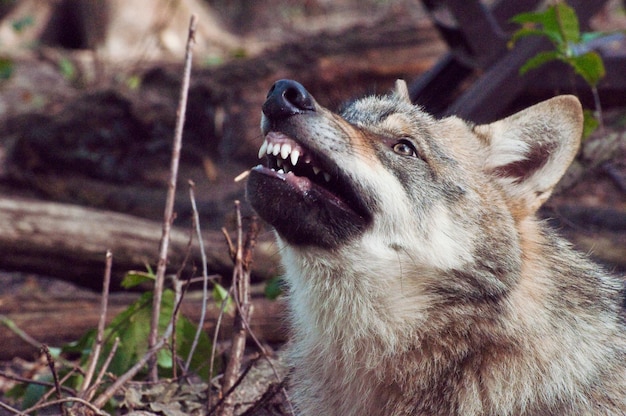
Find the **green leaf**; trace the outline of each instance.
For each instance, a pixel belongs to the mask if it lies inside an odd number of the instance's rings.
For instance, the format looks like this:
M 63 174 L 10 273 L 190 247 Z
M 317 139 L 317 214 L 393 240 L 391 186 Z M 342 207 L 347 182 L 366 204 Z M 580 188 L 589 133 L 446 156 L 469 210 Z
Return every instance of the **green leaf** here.
M 160 367 L 166 369 L 171 369 L 173 366 L 173 360 L 171 352 L 171 350 L 167 348 L 165 348 L 158 351 L 157 356 L 157 362 Z
M 214 300 L 218 307 L 221 307 L 222 303 L 226 300 L 225 311 L 230 312 L 233 306 L 232 303 L 232 299 L 229 294 L 228 290 L 226 290 L 223 286 L 218 283 L 215 283 L 212 292 L 212 296 Z
M 12 60 L 8 58 L 0 57 L 0 80 L 4 80 L 8 79 L 12 76 L 14 69 L 14 64 Z
M 211 355 L 212 345 L 211 341 L 206 331 L 201 331 L 194 354 L 190 362 L 190 369 L 207 382 L 210 378 L 209 371 L 209 364 Z M 180 317 L 176 328 L 177 342 L 177 352 L 178 356 L 186 360 L 191 349 L 197 328 L 191 321 L 184 317 Z M 214 366 L 214 371 L 218 371 L 220 367 L 218 361 Z
M 70 59 L 66 58 L 62 58 L 58 63 L 60 71 L 63 76 L 66 80 L 70 80 L 74 79 L 76 73 L 76 69 L 73 63 Z
M 149 281 L 154 281 L 156 277 L 153 273 L 150 272 L 134 271 L 127 272 L 122 281 L 121 284 L 122 287 L 127 289 L 132 288 Z
M 514 16 L 510 20 L 510 22 L 521 24 L 533 23 L 544 24 L 546 17 L 546 12 L 523 12 L 525 13 L 520 13 Z
M 40 400 L 42 396 L 46 393 L 49 388 L 45 386 L 37 384 L 28 384 L 24 393 L 22 397 L 22 408 L 26 409 L 31 407 Z M 52 375 L 46 375 L 37 379 L 39 381 L 45 382 L 52 383 L 53 381 Z
M 533 57 L 527 60 L 522 66 L 519 71 L 520 75 L 523 75 L 529 71 L 537 68 L 551 61 L 560 59 L 561 55 L 558 51 L 544 51 L 539 53 Z
M 563 38 L 559 28 L 555 12 L 552 7 L 542 12 L 521 13 L 511 19 L 512 22 L 526 25 L 513 34 L 512 39 L 516 40 L 522 37 L 534 35 L 547 37 L 559 50 L 564 43 Z M 533 24 L 529 26 L 528 24 Z
M 596 87 L 598 83 L 605 75 L 605 68 L 602 59 L 599 54 L 593 51 L 591 51 L 582 55 L 569 57 L 567 61 L 574 69 L 576 73 L 583 77 L 587 83 L 592 87 Z
M 580 43 L 580 36 L 579 21 L 573 8 L 569 6 L 564 2 L 560 2 L 553 6 L 556 22 L 565 43 Z
M 524 27 L 514 32 L 509 41 L 509 47 L 511 47 L 520 39 L 525 37 L 534 36 L 544 36 L 545 32 L 540 29 Z
M 555 45 L 557 49 L 561 49 L 566 46 L 566 42 L 563 36 L 560 26 L 559 21 L 555 7 L 552 6 L 545 10 L 544 15 L 544 20 L 542 23 L 545 34 Z
M 138 90 L 141 85 L 142 78 L 138 75 L 130 75 L 126 80 L 126 84 L 130 90 Z
M 271 278 L 266 282 L 264 290 L 265 297 L 271 300 L 274 300 L 283 293 L 283 280 L 281 276 L 276 276 Z
M 584 115 L 583 132 L 582 136 L 583 140 L 589 137 L 599 126 L 599 120 L 595 116 L 593 111 L 586 108 L 583 112 Z

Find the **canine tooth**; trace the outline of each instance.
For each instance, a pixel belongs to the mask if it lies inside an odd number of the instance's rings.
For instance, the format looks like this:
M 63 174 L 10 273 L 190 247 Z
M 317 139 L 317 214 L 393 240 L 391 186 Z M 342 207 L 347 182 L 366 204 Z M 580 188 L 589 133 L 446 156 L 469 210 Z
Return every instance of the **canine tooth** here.
M 290 155 L 291 163 L 294 167 L 297 164 L 300 154 L 298 150 L 293 150 Z
M 331 178 L 331 175 L 326 172 L 323 173 L 324 179 L 327 181 L 325 182 L 329 182 Z
M 283 167 L 283 161 L 280 159 L 276 159 L 276 163 L 278 167 Z
M 273 147 L 272 152 L 273 156 L 277 156 L 280 152 L 281 151 L 281 147 L 280 144 L 277 144 Z M 269 152 L 269 149 L 268 150 Z
M 286 143 L 282 145 L 280 152 L 280 154 L 283 159 L 287 159 L 287 158 L 291 152 L 291 145 L 287 143 Z
M 269 143 L 267 147 L 267 151 L 266 151 L 268 155 L 273 153 L 272 152 L 274 147 L 275 146 L 271 143 Z
M 281 174 L 284 174 L 285 173 L 283 169 L 279 169 L 277 172 Z
M 258 154 L 258 158 L 260 159 L 264 156 L 265 156 L 268 146 L 268 142 L 266 141 L 264 141 L 259 150 Z
M 312 168 L 315 175 L 320 174 L 318 173 L 322 170 L 318 168 L 319 167 L 313 166 Z

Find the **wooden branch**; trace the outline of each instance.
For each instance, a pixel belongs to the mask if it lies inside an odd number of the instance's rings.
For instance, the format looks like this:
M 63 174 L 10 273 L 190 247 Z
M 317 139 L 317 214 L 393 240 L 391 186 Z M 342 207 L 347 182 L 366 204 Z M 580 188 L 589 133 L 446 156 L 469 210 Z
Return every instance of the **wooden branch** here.
M 37 273 L 70 281 L 98 290 L 102 287 L 102 275 L 105 251 L 110 250 L 114 257 L 111 286 L 112 290 L 117 289 L 125 272 L 135 269 L 144 270 L 146 264 L 156 264 L 162 225 L 155 222 L 123 214 L 64 204 L 25 199 L 0 197 L 0 269 Z M 206 232 L 204 244 L 206 249 L 209 274 L 217 273 L 230 277 L 232 265 L 223 237 L 220 232 Z M 189 239 L 189 231 L 174 227 L 172 231 L 169 256 L 169 266 L 173 271 L 179 267 L 186 252 Z M 257 249 L 257 261 L 254 266 L 257 280 L 277 273 L 275 251 L 269 243 Z M 193 244 L 191 262 L 199 266 L 201 261 L 197 244 Z
M 0 297 L 0 314 L 5 315 L 12 320 L 14 324 L 38 341 L 56 347 L 68 342 L 76 340 L 88 330 L 97 327 L 100 313 L 100 295 L 82 289 L 64 294 L 31 295 L 22 293 Z M 284 323 L 284 307 L 281 301 L 271 301 L 260 295 L 255 295 L 250 302 L 255 311 L 255 317 L 249 324 L 259 338 L 270 343 L 285 342 L 287 333 Z M 0 324 L 0 337 L 2 344 L 0 351 L 0 360 L 9 360 L 16 356 L 31 357 L 38 352 L 37 346 L 30 345 L 6 326 Z M 118 292 L 109 294 L 107 323 L 136 299 L 140 295 L 126 292 Z M 180 312 L 194 322 L 199 320 L 202 302 L 202 293 L 194 291 L 186 294 Z M 209 302 L 204 330 L 212 336 L 220 309 L 213 302 Z M 223 323 L 218 339 L 231 339 L 233 331 L 233 316 L 226 314 L 223 318 Z M 261 288 L 257 287 L 255 293 L 259 293 Z

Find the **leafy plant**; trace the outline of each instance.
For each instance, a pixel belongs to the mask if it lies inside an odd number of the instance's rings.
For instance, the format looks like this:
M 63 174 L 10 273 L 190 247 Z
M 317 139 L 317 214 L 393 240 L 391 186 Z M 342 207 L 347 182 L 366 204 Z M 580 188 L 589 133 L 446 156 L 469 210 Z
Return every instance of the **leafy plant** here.
M 13 60 L 10 59 L 5 57 L 0 57 L 0 80 L 5 80 L 10 78 L 13 73 L 14 69 L 14 65 Z
M 597 89 L 598 82 L 605 76 L 605 68 L 601 56 L 590 48 L 590 42 L 609 35 L 599 32 L 581 33 L 578 18 L 574 9 L 564 2 L 560 2 L 548 7 L 545 11 L 522 13 L 513 17 L 511 21 L 523 26 L 513 34 L 510 43 L 511 48 L 519 39 L 531 36 L 539 36 L 546 37 L 555 46 L 553 50 L 543 51 L 528 60 L 519 70 L 522 75 L 551 61 L 561 61 L 572 67 L 576 74 L 580 75 L 591 88 L 594 98 L 598 119 L 602 119 L 601 106 Z M 593 126 L 593 122 L 586 121 L 587 128 Z

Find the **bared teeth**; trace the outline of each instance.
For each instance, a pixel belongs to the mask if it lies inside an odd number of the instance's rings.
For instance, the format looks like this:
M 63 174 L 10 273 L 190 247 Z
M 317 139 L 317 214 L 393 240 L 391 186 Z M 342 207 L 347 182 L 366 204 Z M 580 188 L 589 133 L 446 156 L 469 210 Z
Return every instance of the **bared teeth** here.
M 284 143 L 281 148 L 280 153 L 281 158 L 286 160 L 289 156 L 291 154 L 292 148 L 288 143 Z
M 267 141 L 265 140 L 259 150 L 258 154 L 258 158 L 260 159 L 265 156 L 269 145 Z
M 263 142 L 259 149 L 258 156 L 260 159 L 266 156 L 275 157 L 276 168 L 278 173 L 286 174 L 289 173 L 293 174 L 293 167 L 297 166 L 300 161 L 310 165 L 312 170 L 315 175 L 321 174 L 326 182 L 330 182 L 331 178 L 330 174 L 321 170 L 319 167 L 314 164 L 310 155 L 302 152 L 303 149 L 296 143 L 291 140 L 285 141 L 287 137 L 279 133 L 274 134 L 270 133 Z
M 295 166 L 297 165 L 300 154 L 301 153 L 297 150 L 292 150 L 290 156 L 291 163 L 294 167 Z

